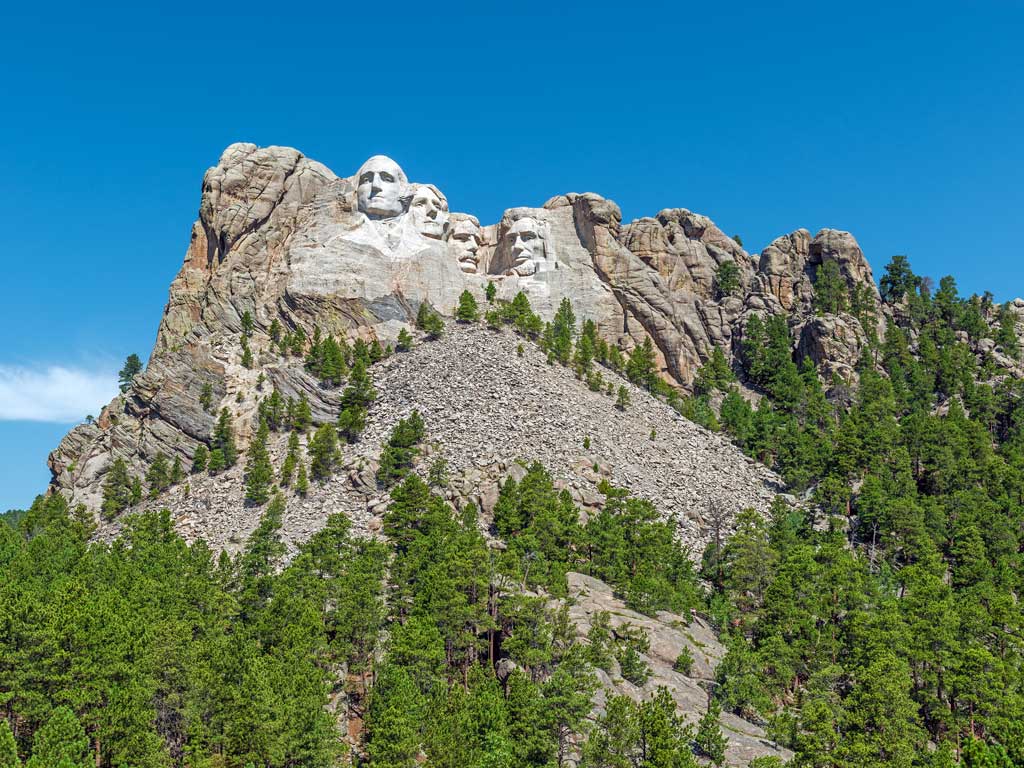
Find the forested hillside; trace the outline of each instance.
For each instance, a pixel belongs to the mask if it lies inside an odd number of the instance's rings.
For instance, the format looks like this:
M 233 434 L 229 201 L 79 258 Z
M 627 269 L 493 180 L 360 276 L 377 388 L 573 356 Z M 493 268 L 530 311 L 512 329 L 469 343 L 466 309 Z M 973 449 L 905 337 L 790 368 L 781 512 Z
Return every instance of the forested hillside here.
M 785 316 L 751 317 L 733 368 L 719 351 L 709 357 L 688 396 L 663 383 L 649 339 L 625 358 L 564 302 L 549 325 L 532 313 L 525 297 L 480 308 L 467 290 L 449 327 L 423 308 L 416 338 L 406 332 L 394 354 L 477 322 L 541 348 L 552 363 L 575 370 L 578 382 L 630 409 L 630 384 L 647 389 L 688 417 L 729 435 L 747 454 L 777 469 L 804 502 L 775 501 L 768 515 L 740 511 L 733 530 L 709 497 L 711 542 L 701 554 L 680 548 L 676 528 L 652 503 L 604 481 L 601 507 L 584 514 L 541 464 L 529 463 L 504 482 L 490 516 L 449 503 L 446 463 L 421 456 L 429 437 L 418 412 L 394 424 L 373 478 L 389 500 L 379 537 L 359 538 L 339 514 L 288 559 L 280 534 L 286 494 L 303 494 L 337 472 L 338 444 L 359 441 L 373 390 L 374 361 L 390 352 L 319 337 L 300 346 L 310 372 L 341 392 L 339 420 L 314 428 L 297 402 L 288 408 L 267 391 L 246 456 L 238 455 L 230 419 L 223 414 L 191 476 L 208 477 L 244 461 L 248 503 L 261 509 L 261 522 L 237 558 L 180 538 L 166 512 L 127 516 L 121 539 L 92 543 L 93 519 L 58 495 L 42 497 L 13 525 L 0 525 L 0 766 L 282 766 L 561 766 L 662 768 L 724 763 L 727 738 L 718 721 L 723 710 L 762 724 L 798 766 L 1024 766 L 1021 569 L 1024 480 L 1024 385 L 1003 363 L 1019 356 L 1012 312 L 984 297 L 960 298 L 950 277 L 935 290 L 897 257 L 881 279 L 884 318 L 844 283 L 819 270 L 815 304 L 823 318 L 849 310 L 868 339 L 853 377 L 822 379 L 808 355 L 797 355 Z M 582 642 L 571 629 L 565 601 L 569 570 L 605 581 L 634 611 L 706 615 L 727 647 L 704 713 L 679 712 L 667 688 L 637 700 L 608 691 L 595 709 L 599 672 L 631 681 L 647 679 L 647 638 L 597 622 Z M 112 517 L 130 510 L 143 495 L 190 482 L 182 467 L 159 466 L 144 481 L 125 470 L 104 485 L 104 507 Z M 265 447 L 271 432 L 293 435 L 284 464 L 276 466 Z M 694 660 L 681 655 L 676 665 L 687 673 Z M 764 768 L 779 758 L 762 757 L 749 764 Z

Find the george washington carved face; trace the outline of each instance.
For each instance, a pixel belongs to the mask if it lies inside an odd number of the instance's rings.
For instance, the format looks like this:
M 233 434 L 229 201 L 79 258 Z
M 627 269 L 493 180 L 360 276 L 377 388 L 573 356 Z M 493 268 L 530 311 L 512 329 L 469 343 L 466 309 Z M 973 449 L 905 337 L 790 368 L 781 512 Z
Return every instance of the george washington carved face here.
M 408 182 L 405 174 L 396 162 L 385 156 L 379 155 L 369 158 L 358 171 L 356 179 L 356 187 L 358 209 L 371 218 L 390 218 L 400 215 L 405 211 L 406 197 L 408 193 Z

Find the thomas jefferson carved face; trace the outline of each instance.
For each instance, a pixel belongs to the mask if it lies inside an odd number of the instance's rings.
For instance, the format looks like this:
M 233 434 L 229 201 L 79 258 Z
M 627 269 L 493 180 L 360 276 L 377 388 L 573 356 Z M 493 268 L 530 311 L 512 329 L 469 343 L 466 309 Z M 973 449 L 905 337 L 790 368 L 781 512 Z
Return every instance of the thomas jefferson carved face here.
M 448 206 L 446 198 L 436 187 L 430 184 L 424 184 L 417 187 L 412 197 L 410 209 L 417 230 L 425 237 L 439 240 L 443 238 L 448 228 Z
M 546 260 L 546 249 L 543 238 L 541 226 L 537 220 L 531 217 L 524 217 L 517 220 L 509 230 L 507 236 L 509 240 L 512 265 L 510 272 L 523 277 L 533 275 L 538 271 L 538 267 Z
M 450 239 L 451 246 L 463 272 L 470 273 L 477 273 L 479 262 L 478 250 L 482 242 L 478 225 L 473 219 L 461 219 L 454 222 Z
M 367 160 L 357 173 L 357 197 L 358 209 L 371 218 L 392 218 L 405 212 L 405 197 L 408 192 L 408 182 L 405 174 L 396 162 L 385 156 L 379 155 Z

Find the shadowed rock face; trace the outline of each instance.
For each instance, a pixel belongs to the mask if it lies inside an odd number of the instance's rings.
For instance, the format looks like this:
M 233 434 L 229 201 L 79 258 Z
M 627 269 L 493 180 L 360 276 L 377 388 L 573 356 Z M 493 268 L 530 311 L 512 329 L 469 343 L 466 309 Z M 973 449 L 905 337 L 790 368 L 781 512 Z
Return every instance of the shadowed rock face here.
M 487 282 L 494 282 L 500 299 L 524 290 L 538 314 L 550 320 L 563 297 L 571 299 L 578 319 L 594 319 L 602 336 L 627 351 L 651 337 L 665 378 L 685 387 L 716 345 L 732 356 L 750 314 L 801 313 L 809 316 L 815 269 L 826 260 L 836 261 L 846 281 L 872 283 L 870 269 L 851 234 L 825 229 L 813 238 L 804 229 L 775 241 L 755 259 L 705 217 L 683 209 L 669 209 L 623 226 L 616 203 L 591 193 L 558 195 L 539 208 L 512 208 L 495 224 L 481 226 L 469 213 L 449 212 L 442 189 L 409 180 L 395 160 L 374 156 L 351 176 L 340 176 L 291 148 L 234 144 L 205 175 L 199 211 L 181 269 L 174 279 L 148 367 L 126 394 L 109 403 L 96 424 L 74 428 L 50 457 L 54 488 L 94 509 L 98 506 L 103 475 L 115 457 L 125 457 L 140 475 L 158 452 L 188 463 L 198 443 L 207 440 L 216 414 L 223 406 L 232 411 L 242 447 L 252 427 L 258 369 L 279 361 L 267 334 L 275 319 L 286 332 L 299 329 L 391 342 L 425 301 L 443 314 L 451 314 L 463 289 L 482 297 Z M 845 321 L 811 325 L 796 334 L 802 349 L 823 366 L 834 349 L 849 357 L 858 351 L 858 340 Z M 256 324 L 250 343 L 258 363 L 251 371 L 241 366 L 241 317 L 248 311 Z M 715 275 L 727 261 L 736 264 L 739 287 L 732 295 L 720 296 Z M 274 379 L 278 389 L 300 391 L 309 383 Z M 204 387 L 213 392 L 210 406 L 199 403 Z

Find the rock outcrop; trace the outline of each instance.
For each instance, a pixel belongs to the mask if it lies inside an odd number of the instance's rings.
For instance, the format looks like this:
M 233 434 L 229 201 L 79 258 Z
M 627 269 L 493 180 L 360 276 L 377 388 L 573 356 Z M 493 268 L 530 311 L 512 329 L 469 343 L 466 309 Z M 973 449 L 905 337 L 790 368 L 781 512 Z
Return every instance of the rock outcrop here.
M 518 355 L 519 336 L 452 323 L 443 337 L 435 341 L 419 340 L 411 351 L 392 355 L 371 368 L 378 397 L 369 410 L 366 428 L 358 443 L 344 446 L 339 471 L 329 483 L 312 483 L 307 498 L 289 493 L 281 532 L 292 549 L 322 527 L 332 512 L 345 512 L 358 532 L 371 535 L 378 531 L 389 496 L 377 487 L 374 474 L 383 444 L 397 421 L 417 409 L 424 417 L 428 444 L 417 470 L 425 476 L 430 463 L 440 457 L 448 461 L 450 499 L 458 508 L 472 501 L 480 507 L 486 524 L 505 477 L 521 477 L 530 461 L 541 461 L 551 472 L 558 486 L 567 488 L 585 515 L 603 505 L 599 484 L 603 479 L 653 501 L 665 518 L 676 520 L 679 543 L 698 557 L 709 536 L 708 502 L 712 498 L 731 513 L 750 507 L 764 511 L 783 486 L 779 477 L 744 455 L 723 436 L 709 433 L 645 391 L 616 378 L 615 384 L 629 387 L 631 404 L 624 412 L 615 407 L 612 395 L 591 391 L 566 368 L 549 364 L 543 352 L 528 343 Z M 262 509 L 245 505 L 242 462 L 217 476 L 194 475 L 138 509 L 171 509 L 178 529 L 189 539 L 205 538 L 214 548 L 239 549 L 258 522 Z M 306 392 L 314 415 L 338 413 L 338 390 L 319 387 L 295 360 L 267 366 L 263 395 L 274 381 L 282 393 Z M 282 464 L 286 448 L 285 436 L 277 435 L 269 446 L 276 467 Z M 248 411 L 262 393 L 254 389 L 238 407 Z M 119 527 L 116 521 L 100 528 L 104 537 L 116 534 Z
M 650 648 L 640 656 L 652 674 L 641 687 L 622 678 L 614 661 L 609 672 L 597 670 L 601 688 L 596 698 L 598 712 L 602 711 L 608 695 L 626 695 L 638 701 L 648 699 L 662 687 L 667 689 L 688 723 L 694 725 L 707 710 L 710 694 L 716 684 L 714 672 L 726 652 L 713 629 L 703 618 L 661 612 L 652 617 L 629 610 L 606 583 L 585 575 L 570 572 L 568 576 L 569 594 L 569 616 L 575 626 L 580 641 L 584 643 L 597 613 L 608 612 L 612 631 L 621 630 L 628 625 L 630 631 L 644 633 Z M 761 726 L 728 712 L 720 716 L 720 728 L 727 740 L 726 761 L 728 765 L 745 765 L 759 757 L 776 757 L 785 762 L 793 756 L 791 752 L 770 740 Z M 686 674 L 675 668 L 675 661 L 685 649 L 693 659 L 692 669 Z
M 847 315 L 814 319 L 811 307 L 815 270 L 823 261 L 835 261 L 847 283 L 868 285 L 877 302 L 869 266 L 851 234 L 826 229 L 813 237 L 804 229 L 773 242 L 759 257 L 752 257 L 704 216 L 679 208 L 624 225 L 616 203 L 591 193 L 558 195 L 539 208 L 510 208 L 497 223 L 482 226 L 471 214 L 450 212 L 442 191 L 433 185 L 410 182 L 397 164 L 385 157 L 370 158 L 352 177 L 341 177 L 293 149 L 234 144 L 205 175 L 199 212 L 181 270 L 175 278 L 147 370 L 103 411 L 97 423 L 74 428 L 51 455 L 52 487 L 91 509 L 98 509 L 103 477 L 115 458 L 122 457 L 137 475 L 160 453 L 188 464 L 198 444 L 208 441 L 215 416 L 222 407 L 233 413 L 243 448 L 256 413 L 253 393 L 260 373 L 282 392 L 312 394 L 319 387 L 295 366 L 283 366 L 270 336 L 271 327 L 312 336 L 315 328 L 333 336 L 392 342 L 425 302 L 443 314 L 451 314 L 463 289 L 481 297 L 489 282 L 505 300 L 523 291 L 540 317 L 550 320 L 562 299 L 570 298 L 578 318 L 594 320 L 603 338 L 627 352 L 650 337 L 665 379 L 684 388 L 716 346 L 732 358 L 738 352 L 745 322 L 752 314 L 797 313 L 797 347 L 829 373 L 851 376 L 863 333 L 858 321 Z M 251 369 L 242 365 L 241 330 L 246 315 L 253 321 L 249 345 L 257 363 Z M 337 405 L 321 398 L 317 420 L 333 419 Z M 734 279 L 726 291 L 719 283 L 718 272 L 731 263 Z

